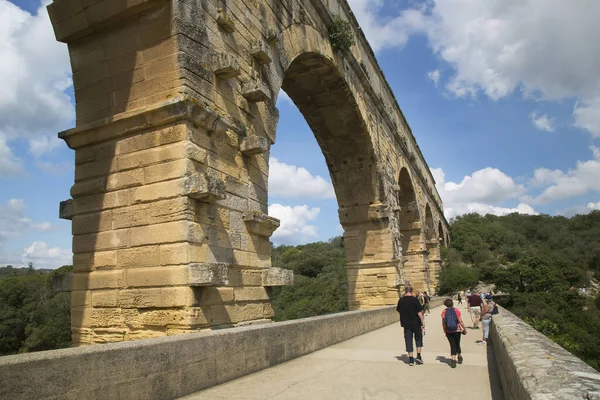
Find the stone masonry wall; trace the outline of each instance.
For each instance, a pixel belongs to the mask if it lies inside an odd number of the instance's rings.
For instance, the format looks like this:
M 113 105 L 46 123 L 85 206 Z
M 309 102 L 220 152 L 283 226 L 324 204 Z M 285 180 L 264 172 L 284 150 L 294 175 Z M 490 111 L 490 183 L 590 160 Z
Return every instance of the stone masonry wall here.
M 141 340 L 133 342 L 115 343 L 99 346 L 74 348 L 0 357 L 0 399 L 25 400 L 46 398 L 61 399 L 130 399 L 163 400 L 174 399 L 275 365 L 398 321 L 398 315 L 393 306 L 378 309 L 348 312 L 284 322 L 213 331 L 206 331 L 188 335 Z
M 600 373 L 540 333 L 504 308 L 500 307 L 499 315 L 495 315 L 491 327 L 490 338 L 492 343 L 505 397 L 512 400 L 576 400 L 585 399 L 596 400 L 600 399 Z
M 409 127 L 346 0 L 81 0 L 56 0 L 47 7 L 58 39 L 68 44 L 73 72 L 76 106 L 76 128 L 59 134 L 75 152 L 75 180 L 70 199 L 61 206 L 62 217 L 72 219 L 73 240 L 72 329 L 74 344 L 101 343 L 185 333 L 208 328 L 269 321 L 273 314 L 269 299 L 270 287 L 292 284 L 292 273 L 271 268 L 269 238 L 280 222 L 268 216 L 268 183 L 270 147 L 275 144 L 279 112 L 274 105 L 282 87 L 304 116 L 324 154 L 336 194 L 346 250 L 350 309 L 360 309 L 394 304 L 399 288 L 410 282 L 416 289 L 435 290 L 435 263 L 441 241 L 426 237 L 426 226 L 441 226 L 447 235 L 447 225 L 432 176 Z M 349 21 L 355 27 L 357 42 L 346 55 L 333 51 L 327 31 L 336 15 Z

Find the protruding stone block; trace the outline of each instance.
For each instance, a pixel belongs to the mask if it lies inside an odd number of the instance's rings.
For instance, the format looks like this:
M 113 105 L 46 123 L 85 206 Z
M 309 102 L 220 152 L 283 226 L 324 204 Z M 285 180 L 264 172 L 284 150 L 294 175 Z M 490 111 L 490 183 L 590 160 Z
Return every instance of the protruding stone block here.
M 225 286 L 229 284 L 228 277 L 228 263 L 205 263 L 203 264 L 191 264 L 189 267 L 189 286 Z
M 294 274 L 292 270 L 285 269 L 279 268 L 271 268 L 262 270 L 262 286 L 266 287 L 283 286 L 290 286 L 294 284 Z
M 271 63 L 272 60 L 269 54 L 269 49 L 266 43 L 262 41 L 257 41 L 253 46 L 251 50 L 252 55 L 259 63 L 264 65 Z
M 67 200 L 63 201 L 60 202 L 59 211 L 59 218 L 64 219 L 70 220 L 73 218 L 74 214 L 74 209 L 73 202 L 72 198 Z
M 69 272 L 61 275 L 54 275 L 51 282 L 52 286 L 54 292 L 71 292 L 72 290 L 73 273 Z
M 200 147 L 193 143 L 188 141 L 185 145 L 184 149 L 187 157 L 188 158 L 201 164 L 206 164 L 207 153 L 206 150 Z
M 225 183 L 221 181 L 217 178 L 206 174 L 198 173 L 194 173 L 186 176 L 184 183 L 184 194 L 191 198 L 207 202 L 218 200 L 222 200 L 226 198 L 226 188 Z
M 269 141 L 266 137 L 262 137 L 254 135 L 251 135 L 244 138 L 240 146 L 240 151 L 244 154 L 249 156 L 252 155 L 261 154 L 267 152 L 269 148 Z
M 245 99 L 250 102 L 263 102 L 269 100 L 270 98 L 269 92 L 265 84 L 260 81 L 251 81 L 244 84 L 242 90 L 242 94 Z
M 261 212 L 257 211 L 248 211 L 243 214 L 243 220 L 245 221 L 248 231 L 257 235 L 261 236 L 270 237 L 275 230 L 279 227 L 280 223 L 278 219 L 271 217 Z
M 227 14 L 224 9 L 219 8 L 217 11 L 217 24 L 224 30 L 229 33 L 231 33 L 235 31 L 235 25 L 233 21 Z
M 227 54 L 217 54 L 214 58 L 214 71 L 215 75 L 222 79 L 228 79 L 233 78 L 240 75 L 240 67 L 238 63 L 231 55 Z

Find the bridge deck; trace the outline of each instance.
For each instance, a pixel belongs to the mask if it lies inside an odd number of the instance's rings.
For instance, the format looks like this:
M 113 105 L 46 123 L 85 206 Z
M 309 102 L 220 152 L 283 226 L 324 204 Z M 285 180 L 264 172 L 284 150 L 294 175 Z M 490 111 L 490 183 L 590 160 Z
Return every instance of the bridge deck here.
M 449 345 L 441 329 L 441 313 L 444 307 L 436 307 L 426 319 L 426 335 L 424 340 L 423 365 L 409 366 L 404 346 L 403 334 L 399 324 L 394 324 L 282 364 L 185 397 L 186 400 L 255 399 L 376 399 L 380 400 L 417 398 L 426 399 L 463 399 L 467 397 L 482 400 L 491 399 L 496 400 L 503 399 L 500 383 L 491 346 L 480 345 L 475 342 L 481 339 L 481 330 L 471 330 L 461 339 L 464 363 L 453 370 L 449 365 Z M 469 326 L 467 308 L 463 305 L 459 308 L 465 317 L 465 324 Z

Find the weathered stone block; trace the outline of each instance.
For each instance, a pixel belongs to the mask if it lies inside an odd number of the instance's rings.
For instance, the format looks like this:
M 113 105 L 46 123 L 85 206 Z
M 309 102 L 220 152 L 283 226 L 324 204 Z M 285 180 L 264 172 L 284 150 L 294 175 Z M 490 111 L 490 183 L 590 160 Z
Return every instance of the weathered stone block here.
M 221 181 L 217 178 L 206 174 L 197 173 L 186 176 L 183 184 L 184 186 L 184 194 L 195 199 L 207 202 L 211 202 L 217 200 L 222 200 L 226 198 L 226 188 L 225 183 Z
M 189 286 L 224 286 L 228 285 L 228 263 L 205 263 L 199 264 L 191 264 L 189 267 Z
M 269 141 L 266 137 L 262 137 L 255 135 L 251 135 L 244 138 L 240 146 L 240 151 L 244 154 L 248 156 L 265 153 L 269 150 Z
M 234 22 L 225 11 L 224 9 L 219 8 L 217 11 L 217 18 L 216 18 L 218 26 L 220 27 L 227 32 L 232 33 L 235 31 L 235 26 Z
M 260 301 L 269 300 L 269 295 L 264 287 L 238 287 L 234 289 L 235 302 L 256 301 Z
M 73 218 L 74 214 L 74 209 L 73 202 L 72 198 L 67 200 L 63 201 L 60 202 L 59 211 L 59 218 L 64 219 L 70 220 Z
M 235 58 L 228 54 L 216 54 L 214 57 L 214 74 L 218 77 L 222 79 L 230 79 L 236 77 L 240 75 L 240 67 L 238 63 Z
M 279 268 L 269 268 L 261 271 L 262 279 L 262 284 L 264 287 L 285 286 L 290 286 L 294 284 L 294 274 L 292 270 L 285 269 Z
M 243 213 L 243 218 L 246 224 L 248 231 L 257 235 L 262 236 L 270 237 L 275 230 L 279 227 L 280 223 L 278 219 L 271 217 L 261 212 L 255 211 L 247 211 Z
M 191 142 L 186 142 L 184 149 L 185 153 L 188 158 L 197 162 L 201 164 L 206 164 L 207 154 L 206 150 L 202 148 Z
M 269 48 L 267 44 L 261 40 L 256 42 L 251 49 L 251 54 L 259 63 L 263 65 L 271 63 L 271 58 L 269 54 Z
M 242 90 L 242 94 L 244 98 L 248 101 L 252 103 L 264 102 L 270 99 L 270 93 L 267 87 L 263 82 L 259 81 L 249 81 L 243 85 Z
M 212 305 L 218 305 L 226 303 L 234 302 L 234 288 L 220 287 L 221 288 L 211 287 L 205 287 L 201 289 L 200 295 L 199 306 Z

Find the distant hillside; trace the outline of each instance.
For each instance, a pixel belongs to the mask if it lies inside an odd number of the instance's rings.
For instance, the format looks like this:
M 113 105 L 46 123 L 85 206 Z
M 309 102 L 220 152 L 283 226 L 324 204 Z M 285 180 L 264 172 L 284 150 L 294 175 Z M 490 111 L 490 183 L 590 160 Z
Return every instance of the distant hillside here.
M 0 279 L 9 277 L 22 276 L 27 275 L 32 273 L 41 274 L 48 274 L 55 270 L 49 269 L 34 269 L 25 267 L 23 268 L 14 268 L 10 265 L 5 267 L 0 267 Z
M 490 215 L 467 214 L 450 221 L 451 247 L 442 253 L 444 267 L 440 275 L 439 293 L 445 294 L 475 286 L 479 282 L 493 284 L 506 295 L 502 300 L 502 304 L 540 331 L 600 371 L 600 298 L 595 280 L 600 277 L 600 211 L 595 211 L 587 215 L 579 215 L 569 218 L 557 216 L 512 214 L 501 217 Z
M 4 355 L 66 347 L 71 346 L 70 317 L 70 293 L 56 293 L 52 290 L 51 283 L 52 277 L 56 274 L 63 274 L 73 269 L 71 266 L 64 266 L 56 270 L 38 270 L 31 268 L 0 268 L 0 355 Z
M 295 319 L 348 310 L 347 299 L 347 290 L 345 264 L 345 254 L 341 237 L 337 237 L 325 242 L 319 242 L 296 246 L 280 246 L 272 248 L 272 266 L 293 270 L 295 274 L 295 282 L 293 286 L 274 288 L 272 298 L 276 321 Z

